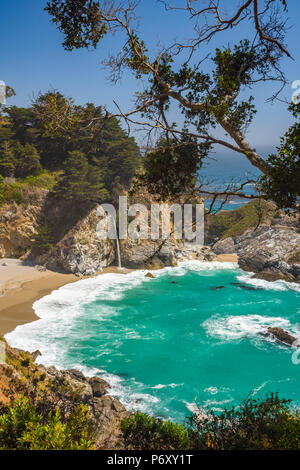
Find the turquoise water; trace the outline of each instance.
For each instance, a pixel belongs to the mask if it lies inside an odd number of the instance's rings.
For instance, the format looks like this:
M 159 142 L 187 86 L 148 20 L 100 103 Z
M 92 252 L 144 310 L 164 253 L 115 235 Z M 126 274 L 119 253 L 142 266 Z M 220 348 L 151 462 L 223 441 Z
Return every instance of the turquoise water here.
M 67 285 L 35 303 L 35 309 L 41 320 L 18 328 L 6 338 L 14 346 L 32 350 L 39 349 L 42 353 L 41 361 L 47 365 L 54 364 L 61 367 L 76 367 L 91 375 L 97 374 L 109 380 L 112 385 L 112 393 L 132 409 L 138 409 L 180 422 L 184 421 L 197 404 L 219 410 L 232 405 L 249 395 L 260 396 L 269 391 L 279 391 L 281 396 L 293 399 L 294 403 L 300 406 L 300 366 L 292 364 L 292 350 L 269 340 L 259 334 L 268 325 L 284 327 L 300 338 L 300 287 L 282 282 L 271 283 L 250 280 L 250 276 L 244 273 L 231 264 L 189 262 L 173 269 L 169 268 L 155 273 L 156 279 L 145 278 L 143 272 L 135 272 L 128 275 L 109 274 Z M 240 283 L 255 290 L 247 290 L 233 283 Z

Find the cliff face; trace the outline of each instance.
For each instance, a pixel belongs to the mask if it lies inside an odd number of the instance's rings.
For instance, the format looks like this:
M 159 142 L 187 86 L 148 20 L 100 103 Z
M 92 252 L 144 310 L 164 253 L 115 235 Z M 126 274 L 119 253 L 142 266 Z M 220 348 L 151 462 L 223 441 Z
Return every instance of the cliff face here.
M 279 212 L 273 216 L 266 217 L 259 225 L 250 227 L 241 234 L 236 235 L 231 232 L 232 236 L 226 238 L 226 234 L 230 234 L 230 229 L 223 233 L 220 240 L 215 243 L 211 248 L 217 253 L 225 253 L 234 252 L 238 254 L 240 267 L 244 270 L 256 273 L 255 277 L 271 281 L 282 279 L 291 282 L 300 282 L 300 225 L 299 216 L 287 216 L 283 212 Z
M 31 264 L 43 265 L 50 269 L 58 270 L 79 275 L 93 275 L 116 261 L 116 242 L 112 240 L 99 240 L 95 229 L 100 220 L 96 213 L 96 209 L 77 205 L 71 201 L 55 200 L 50 198 L 46 191 L 41 191 L 30 204 L 24 205 L 11 204 L 2 208 L 0 212 L 0 257 L 20 257 Z M 171 236 L 170 240 L 135 240 L 129 239 L 120 242 L 122 266 L 135 269 L 148 268 L 159 268 L 176 264 L 178 260 L 194 258 L 206 261 L 216 259 L 209 249 L 191 245 L 175 239 Z M 153 200 L 146 192 L 129 199 L 128 204 L 142 202 L 150 211 L 150 204 L 160 202 Z M 36 241 L 42 232 L 43 236 L 38 245 Z M 50 232 L 43 232 L 45 228 Z
M 82 275 L 92 275 L 113 263 L 115 259 L 115 242 L 112 240 L 103 241 L 98 239 L 96 229 L 99 219 L 96 213 L 96 209 L 93 209 L 84 217 L 75 224 L 58 242 L 53 249 L 46 253 L 35 258 L 36 263 L 44 265 L 48 268 L 53 269 L 61 269 L 67 272 Z
M 239 264 L 242 269 L 256 273 L 256 277 L 271 281 L 281 279 L 292 282 L 300 282 L 300 222 L 295 220 L 293 225 L 288 220 L 284 226 L 284 220 L 272 219 L 270 226 L 262 226 L 255 230 L 249 230 L 236 240 L 236 249 L 239 256 Z
M 170 240 L 125 240 L 120 242 L 122 266 L 135 269 L 158 268 L 175 265 L 179 260 L 195 258 L 204 261 L 212 261 L 216 259 L 216 254 L 235 253 L 239 254 L 239 262 L 242 269 L 253 272 L 267 280 L 284 279 L 288 281 L 300 282 L 300 226 L 299 217 L 289 217 L 278 211 L 272 203 L 251 203 L 239 209 L 208 216 L 205 225 L 205 241 L 211 248 L 194 246 L 175 239 L 171 236 Z M 48 268 L 81 275 L 92 275 L 115 262 L 116 258 L 116 242 L 112 240 L 103 241 L 97 238 L 96 227 L 100 220 L 94 208 L 78 207 L 67 201 L 49 201 L 46 190 L 40 190 L 33 193 L 30 204 L 24 205 L 11 204 L 2 207 L 0 211 L 0 257 L 21 257 L 33 264 L 44 265 Z M 45 222 L 50 226 L 55 240 L 46 250 L 37 250 L 34 244 L 34 239 Z M 137 195 L 130 200 L 130 204 L 140 201 L 148 208 L 153 201 L 146 193 Z
M 29 205 L 19 205 L 15 203 L 7 204 L 0 208 L 0 257 L 7 257 L 18 258 L 25 255 L 30 249 L 32 245 L 32 239 L 38 228 L 43 206 L 47 192 L 47 191 L 40 190 L 35 192 L 31 202 Z
M 28 397 L 33 405 L 39 410 L 54 411 L 60 409 L 62 416 L 66 416 L 79 404 L 86 404 L 89 409 L 91 419 L 95 430 L 96 448 L 116 449 L 122 447 L 120 428 L 120 421 L 130 415 L 118 400 L 109 396 L 109 384 L 98 377 L 87 378 L 81 372 L 74 370 L 58 370 L 54 367 L 46 368 L 40 365 L 35 364 L 34 360 L 39 352 L 32 354 L 9 347 L 5 342 L 6 354 L 6 363 L 0 363 L 0 406 L 7 405 L 10 401 L 14 401 L 21 395 Z
M 114 262 L 115 256 L 115 241 L 99 241 L 96 232 L 96 227 L 99 221 L 95 209 L 87 209 L 80 218 L 76 208 L 62 202 L 48 202 L 48 190 L 35 190 L 29 204 L 18 204 L 14 203 L 0 207 L 0 257 L 15 258 L 21 258 L 30 263 L 44 265 L 48 268 L 81 275 L 92 275 Z M 42 250 L 37 248 L 35 244 L 35 239 L 38 235 L 41 227 L 50 226 L 54 240 L 51 247 Z

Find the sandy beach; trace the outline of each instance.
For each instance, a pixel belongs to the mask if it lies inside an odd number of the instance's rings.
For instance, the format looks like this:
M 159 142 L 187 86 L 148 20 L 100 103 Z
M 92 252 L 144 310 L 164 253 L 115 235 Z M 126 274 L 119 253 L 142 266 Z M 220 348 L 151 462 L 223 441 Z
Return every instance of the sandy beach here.
M 13 330 L 19 325 L 33 321 L 37 319 L 32 306 L 35 301 L 67 283 L 78 281 L 78 277 L 71 274 L 63 274 L 54 272 L 47 270 L 41 272 L 34 267 L 24 266 L 20 260 L 12 259 L 0 259 L 0 335 L 3 335 Z

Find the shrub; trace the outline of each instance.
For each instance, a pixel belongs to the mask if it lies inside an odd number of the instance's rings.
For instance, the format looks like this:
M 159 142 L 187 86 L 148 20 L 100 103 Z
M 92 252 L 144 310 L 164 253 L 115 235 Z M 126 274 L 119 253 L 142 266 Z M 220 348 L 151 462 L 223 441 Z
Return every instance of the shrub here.
M 155 450 L 163 450 L 167 449 L 172 450 L 185 450 L 190 448 L 190 441 L 188 436 L 188 432 L 183 425 L 179 425 L 175 424 L 170 421 L 163 421 L 163 420 L 148 416 L 140 412 L 137 412 L 128 418 L 124 419 L 121 424 L 121 428 L 126 448 L 132 449 Z
M 197 450 L 300 450 L 300 415 L 298 411 L 292 411 L 290 407 L 290 401 L 279 398 L 278 394 L 270 394 L 263 398 L 257 399 L 251 398 L 247 399 L 239 406 L 230 409 L 218 414 L 212 411 L 207 414 L 200 410 L 191 417 L 187 426 L 173 424 L 172 422 L 150 417 L 139 412 L 124 420 L 121 425 L 125 445 L 127 449 L 162 450 L 186 450 L 190 449 Z
M 226 450 L 300 450 L 300 417 L 298 412 L 293 412 L 290 408 L 290 401 L 279 398 L 278 394 L 271 393 L 264 398 L 255 399 L 251 398 L 244 400 L 240 406 L 231 408 L 219 414 L 215 414 L 212 410 L 204 419 L 202 414 L 194 414 L 190 419 L 192 447 L 197 449 Z
M 16 404 L 12 404 L 8 407 L 1 410 L 0 419 L 0 450 L 88 450 L 93 448 L 92 431 L 88 410 L 86 406 L 80 405 L 74 409 L 67 419 L 62 420 L 60 411 L 58 409 L 55 414 L 49 413 L 46 418 L 39 414 L 33 406 L 29 404 L 29 400 L 24 397 L 20 397 Z

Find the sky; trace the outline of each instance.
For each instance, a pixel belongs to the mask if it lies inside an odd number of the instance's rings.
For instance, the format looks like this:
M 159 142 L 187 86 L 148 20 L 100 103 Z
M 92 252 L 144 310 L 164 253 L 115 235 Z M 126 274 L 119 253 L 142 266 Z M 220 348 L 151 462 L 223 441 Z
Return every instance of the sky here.
M 105 105 L 111 111 L 115 111 L 114 100 L 125 110 L 131 107 L 136 85 L 135 79 L 128 74 L 123 76 L 121 82 L 116 85 L 109 82 L 108 75 L 101 62 L 111 53 L 117 51 L 120 41 L 118 36 L 105 38 L 94 51 L 83 50 L 68 52 L 62 48 L 63 36 L 57 29 L 55 24 L 51 23 L 49 15 L 42 10 L 47 1 L 41 0 L 0 0 L 0 79 L 11 86 L 16 90 L 17 96 L 8 101 L 8 105 L 29 106 L 34 96 L 51 88 L 57 89 L 66 95 L 74 98 L 78 104 L 93 102 L 98 105 Z M 253 92 L 258 113 L 249 131 L 248 138 L 252 145 L 265 151 L 273 150 L 279 143 L 280 137 L 293 121 L 283 102 L 272 104 L 266 102 L 273 89 L 270 83 L 257 87 Z M 181 12 L 173 13 L 166 13 L 161 5 L 155 0 L 142 0 L 139 9 L 141 34 L 150 49 L 155 48 L 158 42 L 166 43 L 170 40 L 180 37 L 190 37 L 190 23 Z M 289 23 L 290 27 L 287 38 L 287 45 L 294 59 L 283 58 L 282 66 L 290 83 L 300 79 L 300 61 L 299 32 L 300 4 L 299 0 L 289 0 Z M 230 33 L 219 34 L 217 40 L 204 50 L 205 54 L 217 46 L 221 47 L 233 41 L 237 42 L 247 34 L 249 26 L 245 23 L 242 27 L 235 29 Z M 283 94 L 290 99 L 293 91 L 289 85 Z M 237 0 L 225 0 L 228 7 L 237 5 Z M 184 0 L 173 0 L 173 3 L 182 4 Z M 179 117 L 175 113 L 174 120 Z

